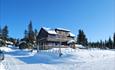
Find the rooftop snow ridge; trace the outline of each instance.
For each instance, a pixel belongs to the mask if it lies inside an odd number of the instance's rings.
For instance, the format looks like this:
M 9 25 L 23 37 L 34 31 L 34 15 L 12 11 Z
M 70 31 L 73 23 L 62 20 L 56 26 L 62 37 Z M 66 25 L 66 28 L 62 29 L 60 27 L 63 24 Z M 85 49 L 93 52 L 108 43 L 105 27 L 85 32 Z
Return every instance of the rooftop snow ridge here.
M 43 27 L 42 28 L 46 30 L 51 30 L 51 28 Z
M 74 34 L 70 32 L 70 30 L 62 28 L 57 28 L 51 29 L 53 28 L 41 27 L 50 34 L 57 34 L 55 30 L 55 29 L 65 31 L 69 32 L 70 36 L 75 37 L 75 35 Z
M 56 28 L 57 30 L 61 30 L 70 32 L 70 30 L 63 28 Z
M 75 35 L 74 34 L 70 32 L 70 34 L 69 32 L 70 36 L 75 37 Z
M 48 28 L 44 27 L 41 27 L 50 34 L 57 34 L 55 31 L 55 29 Z

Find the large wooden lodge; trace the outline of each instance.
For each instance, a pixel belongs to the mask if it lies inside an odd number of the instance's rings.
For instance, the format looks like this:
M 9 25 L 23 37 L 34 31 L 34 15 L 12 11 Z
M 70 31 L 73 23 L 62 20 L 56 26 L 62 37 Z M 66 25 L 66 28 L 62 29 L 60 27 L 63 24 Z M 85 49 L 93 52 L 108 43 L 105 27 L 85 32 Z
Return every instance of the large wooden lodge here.
M 37 42 L 39 46 L 39 49 L 43 50 L 44 49 L 48 49 L 53 47 L 57 48 L 55 47 L 68 47 L 68 41 L 73 40 L 74 40 L 75 35 L 70 32 L 70 30 L 65 29 L 61 28 L 57 28 L 53 29 L 44 27 L 42 27 L 39 32 L 37 36 Z

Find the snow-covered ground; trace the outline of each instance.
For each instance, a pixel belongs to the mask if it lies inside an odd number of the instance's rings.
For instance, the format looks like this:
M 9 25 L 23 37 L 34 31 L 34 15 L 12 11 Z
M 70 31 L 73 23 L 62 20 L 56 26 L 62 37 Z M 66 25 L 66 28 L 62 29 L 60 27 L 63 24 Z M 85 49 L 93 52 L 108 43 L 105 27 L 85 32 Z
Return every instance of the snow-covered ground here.
M 59 57 L 58 48 L 54 48 L 49 50 L 40 51 L 37 53 L 36 51 L 30 52 L 30 50 L 20 50 L 12 47 L 8 48 L 4 47 L 6 48 L 0 48 L 5 51 L 5 60 L 1 61 L 0 64 L 0 70 L 115 70 L 115 50 L 108 50 L 92 49 L 76 49 L 66 48 L 62 48 L 61 50 L 63 54 L 61 57 Z

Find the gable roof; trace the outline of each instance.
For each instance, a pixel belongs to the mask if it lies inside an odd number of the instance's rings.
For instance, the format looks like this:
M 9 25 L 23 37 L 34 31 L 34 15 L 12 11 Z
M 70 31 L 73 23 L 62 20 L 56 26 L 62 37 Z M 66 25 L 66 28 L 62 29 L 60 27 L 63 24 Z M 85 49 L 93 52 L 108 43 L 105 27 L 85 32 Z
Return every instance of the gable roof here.
M 69 32 L 69 36 L 74 37 L 76 36 L 74 34 L 70 32 L 70 30 L 62 28 L 57 28 L 53 29 L 45 27 L 41 27 L 49 34 L 59 34 L 55 31 L 56 29 L 59 30 Z
M 55 31 L 55 29 L 48 28 L 44 27 L 42 27 L 44 30 L 50 34 L 57 34 Z

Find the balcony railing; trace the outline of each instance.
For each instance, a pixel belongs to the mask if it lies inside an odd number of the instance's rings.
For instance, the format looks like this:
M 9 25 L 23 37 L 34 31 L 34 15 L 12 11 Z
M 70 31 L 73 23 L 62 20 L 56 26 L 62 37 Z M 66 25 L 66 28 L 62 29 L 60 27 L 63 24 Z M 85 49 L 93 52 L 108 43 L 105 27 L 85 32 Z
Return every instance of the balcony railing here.
M 65 48 L 69 46 L 65 45 L 59 45 L 61 46 L 57 45 L 44 45 L 45 47 L 49 47 L 52 48 L 50 47 L 55 48 L 60 48 L 58 47 Z
M 59 41 L 63 42 L 71 40 L 73 38 L 66 37 L 62 38 L 61 36 L 61 38 L 57 37 L 52 38 L 48 37 L 47 40 L 50 41 Z

